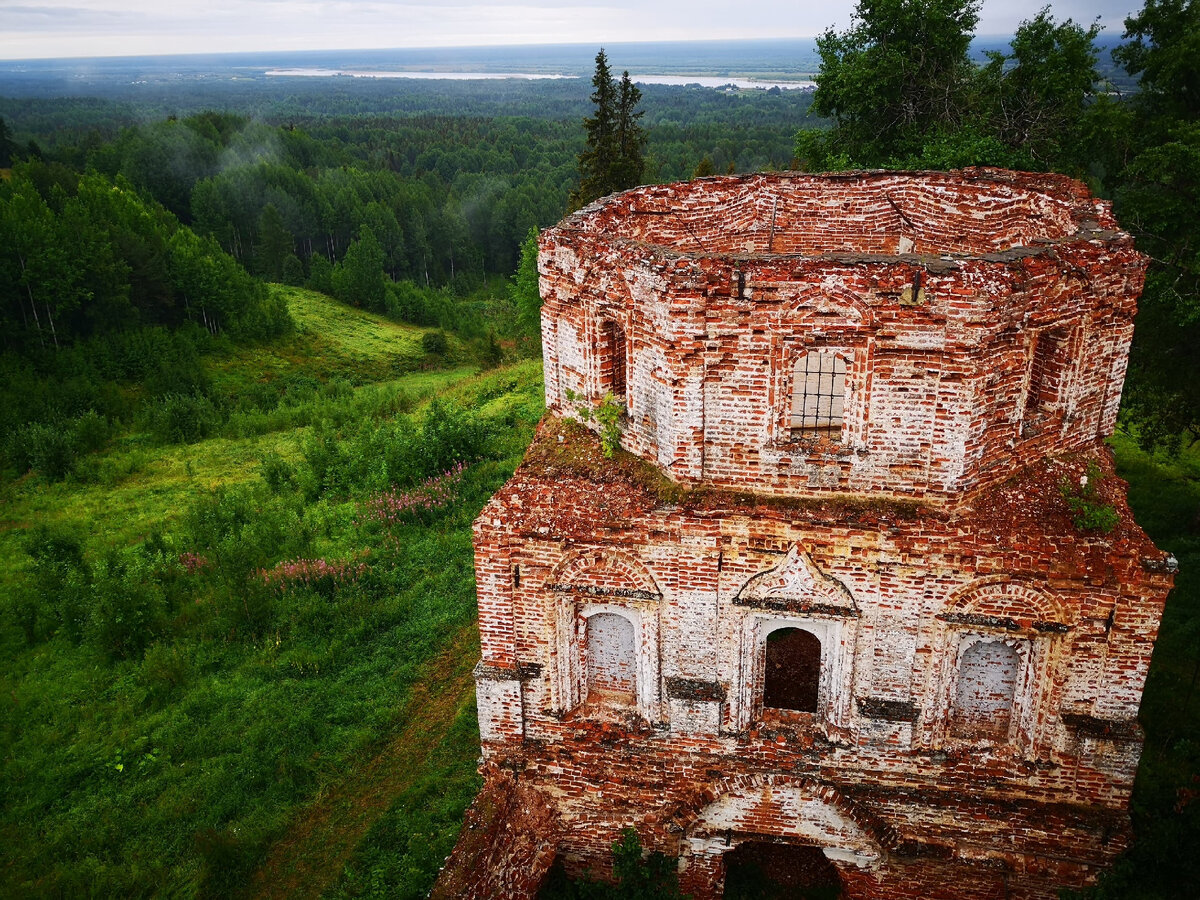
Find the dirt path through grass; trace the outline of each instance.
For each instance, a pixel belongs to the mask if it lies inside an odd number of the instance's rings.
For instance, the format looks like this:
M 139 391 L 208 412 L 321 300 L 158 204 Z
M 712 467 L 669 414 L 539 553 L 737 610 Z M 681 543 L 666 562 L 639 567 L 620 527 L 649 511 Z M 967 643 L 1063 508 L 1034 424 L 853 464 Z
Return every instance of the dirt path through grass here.
M 441 742 L 473 687 L 472 668 L 478 657 L 478 629 L 474 623 L 457 634 L 449 646 L 431 662 L 413 689 L 398 732 L 375 758 L 357 768 L 299 815 L 287 834 L 274 845 L 264 863 L 253 876 L 246 896 L 253 898 L 317 898 L 335 882 L 360 840 L 419 774 L 425 760 Z

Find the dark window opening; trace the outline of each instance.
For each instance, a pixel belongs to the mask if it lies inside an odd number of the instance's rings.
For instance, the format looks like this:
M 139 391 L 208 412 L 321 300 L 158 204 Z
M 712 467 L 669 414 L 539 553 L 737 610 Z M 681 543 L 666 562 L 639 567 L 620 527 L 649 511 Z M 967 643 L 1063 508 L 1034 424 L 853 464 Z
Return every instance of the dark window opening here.
M 607 392 L 611 392 L 616 399 L 625 402 L 627 387 L 627 373 L 626 340 L 623 328 L 613 320 L 605 320 L 602 325 L 602 338 L 604 346 L 604 358 L 601 365 L 601 375 L 603 388 Z
M 834 900 L 841 896 L 841 881 L 835 866 L 819 847 L 761 842 L 746 842 L 724 855 L 726 870 L 724 897 L 728 900 L 759 900 L 763 898 L 801 898 L 805 900 Z
M 766 640 L 763 707 L 811 712 L 817 711 L 821 658 L 821 641 L 810 632 L 797 628 L 782 628 L 771 632 Z
M 1058 403 L 1066 366 L 1067 334 L 1060 330 L 1045 330 L 1035 336 L 1031 355 L 1029 384 L 1025 408 L 1027 415 L 1040 412 Z
M 794 364 L 790 419 L 790 428 L 797 434 L 825 434 L 835 438 L 839 436 L 844 417 L 844 401 L 846 389 L 846 362 L 838 353 L 823 351 L 811 351 L 800 356 Z

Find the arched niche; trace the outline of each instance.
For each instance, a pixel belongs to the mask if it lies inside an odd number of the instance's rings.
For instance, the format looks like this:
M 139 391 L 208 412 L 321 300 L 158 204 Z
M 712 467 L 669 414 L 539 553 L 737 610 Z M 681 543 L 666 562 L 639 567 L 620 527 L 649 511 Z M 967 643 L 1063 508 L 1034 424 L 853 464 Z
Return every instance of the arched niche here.
M 619 707 L 633 712 L 646 721 L 657 722 L 661 719 L 661 700 L 659 650 L 661 590 L 649 570 L 630 553 L 611 547 L 582 548 L 566 555 L 552 570 L 546 586 L 553 604 L 554 638 L 550 669 L 551 708 L 559 715 L 588 714 L 588 707 Z M 613 682 L 606 687 L 595 682 Z
M 851 710 L 850 685 L 859 609 L 851 592 L 841 583 L 821 572 L 799 545 L 793 545 L 778 564 L 750 578 L 732 599 L 735 612 L 741 619 L 740 673 L 730 712 L 735 730 L 743 731 L 772 710 L 794 710 L 802 714 L 795 724 L 810 724 L 818 729 L 847 726 Z M 781 707 L 768 703 L 768 647 L 773 640 L 782 640 L 785 633 L 803 632 L 805 636 L 794 639 L 819 646 L 814 702 L 805 710 L 789 705 Z
M 818 847 L 826 857 L 838 865 L 870 869 L 880 864 L 893 837 L 887 830 L 863 815 L 834 789 L 811 781 L 779 775 L 758 775 L 736 778 L 716 786 L 706 794 L 707 802 L 701 807 L 683 811 L 677 818 L 685 818 L 682 852 L 683 859 L 700 861 L 721 855 L 746 842 L 770 841 Z
M 1059 596 L 1039 586 L 1001 576 L 976 580 L 952 593 L 937 618 L 932 640 L 934 666 L 923 708 L 920 742 L 935 748 L 965 744 L 1002 747 L 1031 759 L 1048 753 L 1054 717 L 1050 712 L 1058 707 L 1061 688 L 1055 676 L 1073 627 L 1073 616 Z

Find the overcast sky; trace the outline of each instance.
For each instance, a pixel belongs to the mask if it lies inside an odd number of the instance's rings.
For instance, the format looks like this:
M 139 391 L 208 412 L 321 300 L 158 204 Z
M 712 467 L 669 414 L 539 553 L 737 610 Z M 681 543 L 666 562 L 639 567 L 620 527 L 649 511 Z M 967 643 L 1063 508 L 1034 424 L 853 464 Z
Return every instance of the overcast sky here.
M 428 0 L 422 3 L 393 0 L 0 0 L 0 58 L 98 56 L 269 50 L 352 49 L 509 44 L 802 37 L 815 35 L 831 25 L 842 29 L 849 23 L 853 0 L 756 0 L 747 4 L 720 0 L 487 0 Z M 1124 17 L 1142 6 L 1140 0 L 1060 0 L 1052 5 L 1056 18 L 1089 22 L 1099 14 L 1108 34 L 1120 34 Z M 984 0 L 979 34 L 1010 34 L 1020 20 L 1034 16 L 1045 0 Z

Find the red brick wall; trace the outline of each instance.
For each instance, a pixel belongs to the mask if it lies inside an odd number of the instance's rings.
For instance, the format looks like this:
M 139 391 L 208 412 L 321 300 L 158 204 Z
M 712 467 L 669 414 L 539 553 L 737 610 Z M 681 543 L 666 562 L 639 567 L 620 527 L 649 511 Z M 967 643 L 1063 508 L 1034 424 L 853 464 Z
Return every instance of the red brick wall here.
M 1061 177 L 987 172 L 935 175 L 743 176 L 639 189 L 578 213 L 542 235 L 540 256 L 547 405 L 563 415 L 598 401 L 613 386 L 612 322 L 625 336 L 627 422 L 621 444 L 677 478 L 793 495 L 846 492 L 945 498 L 1007 477 L 1032 458 L 1087 446 L 1112 430 L 1145 261 L 1114 223 L 1106 203 L 1089 198 L 1080 184 Z M 841 350 L 850 360 L 845 431 L 838 441 L 793 440 L 787 427 L 792 359 L 812 348 Z M 1061 370 L 1043 374 L 1036 358 L 1037 334 L 1049 331 L 1062 338 Z
M 679 857 L 683 884 L 699 898 L 720 896 L 726 851 L 744 841 L 775 840 L 819 846 L 839 870 L 849 898 L 1045 898 L 1091 879 L 1128 841 L 1127 803 L 1142 743 L 1136 715 L 1173 566 L 1134 523 L 1102 438 L 1112 433 L 1144 262 L 1101 203 L 1070 179 L 980 170 L 954 174 L 752 175 L 638 189 L 595 204 L 543 234 L 540 255 L 548 415 L 514 478 L 491 500 L 475 525 L 482 659 L 476 678 L 488 785 L 503 794 L 512 777 L 548 816 L 539 866 L 555 849 L 571 868 L 604 871 L 621 827 L 635 825 L 645 845 Z M 833 350 L 847 360 L 844 426 L 832 439 L 792 433 L 789 416 L 793 360 L 810 349 Z M 774 709 L 763 698 L 766 638 L 781 628 L 799 629 L 820 646 L 816 710 Z M 588 695 L 587 618 L 620 615 L 635 655 L 620 693 Z M 1097 501 L 1113 505 L 1120 522 L 1110 534 L 1079 532 L 1062 493 L 1098 463 Z M 627 406 L 618 455 L 608 459 L 591 433 L 569 422 L 611 391 Z M 992 729 L 956 727 L 955 710 L 981 683 L 1010 704 L 990 711 Z M 978 644 L 1009 647 L 1003 680 L 970 667 Z M 494 896 L 530 896 L 532 877 Z M 508 873 L 513 855 L 498 854 L 494 867 Z

